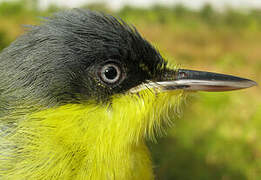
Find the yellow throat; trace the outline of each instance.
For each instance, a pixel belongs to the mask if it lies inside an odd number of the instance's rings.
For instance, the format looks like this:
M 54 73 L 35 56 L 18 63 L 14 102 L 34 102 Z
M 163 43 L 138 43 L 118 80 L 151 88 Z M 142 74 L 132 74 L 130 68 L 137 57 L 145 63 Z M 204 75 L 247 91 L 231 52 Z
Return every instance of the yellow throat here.
M 67 180 L 75 179 L 80 180 L 93 179 L 97 180 L 112 179 L 140 179 L 154 179 L 150 154 L 146 146 L 145 139 L 154 139 L 157 134 L 161 134 L 163 125 L 168 125 L 170 122 L 168 117 L 172 116 L 182 96 L 182 91 L 178 91 L 165 93 L 156 93 L 148 89 L 136 94 L 129 94 L 114 96 L 111 102 L 106 105 L 88 104 L 69 104 L 53 109 L 48 109 L 29 115 L 19 126 L 16 133 L 9 139 L 12 140 L 21 147 L 20 158 L 9 162 L 8 166 L 12 167 L 12 162 L 16 161 L 15 168 L 8 172 L 8 177 L 13 180 L 34 179 L 62 179 Z

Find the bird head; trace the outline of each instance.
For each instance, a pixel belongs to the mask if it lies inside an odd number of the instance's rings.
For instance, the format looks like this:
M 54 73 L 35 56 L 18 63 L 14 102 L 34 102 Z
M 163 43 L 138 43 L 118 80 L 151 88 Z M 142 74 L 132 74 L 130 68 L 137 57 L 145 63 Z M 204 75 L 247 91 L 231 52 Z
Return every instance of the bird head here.
M 13 98 L 13 102 L 18 109 L 26 110 L 24 114 L 28 120 L 20 128 L 37 129 L 44 127 L 53 127 L 60 130 L 45 132 L 45 134 L 56 132 L 56 136 L 62 139 L 69 139 L 70 143 L 77 141 L 89 142 L 88 138 L 96 138 L 100 136 L 117 138 L 114 142 L 133 141 L 137 142 L 146 137 L 155 138 L 155 132 L 160 132 L 161 127 L 169 123 L 169 117 L 175 114 L 175 109 L 186 92 L 197 91 L 223 91 L 241 89 L 257 85 L 253 81 L 246 79 L 228 75 L 182 69 L 171 66 L 150 43 L 143 38 L 133 26 L 128 25 L 123 21 L 112 16 L 90 11 L 81 10 L 77 9 L 58 13 L 52 17 L 45 19 L 41 25 L 31 27 L 30 31 L 18 39 L 1 54 L 2 68 L 2 84 L 6 84 L 5 94 Z M 34 109 L 28 115 L 28 109 Z M 13 59 L 8 62 L 4 59 Z M 33 121 L 38 118 L 42 121 Z
M 69 179 L 73 178 L 80 179 L 152 179 L 153 175 L 148 151 L 144 142 L 146 138 L 152 139 L 163 132 L 165 126 L 170 124 L 182 99 L 188 91 L 223 91 L 241 89 L 257 85 L 254 81 L 233 76 L 207 72 L 180 69 L 170 65 L 150 43 L 143 38 L 133 26 L 128 25 L 123 21 L 112 16 L 90 11 L 76 9 L 58 13 L 52 17 L 45 19 L 41 25 L 31 27 L 27 33 L 19 38 L 3 51 L 0 56 L 0 140 L 5 142 L 0 144 L 0 176 L 7 174 L 8 179 L 54 179 Z

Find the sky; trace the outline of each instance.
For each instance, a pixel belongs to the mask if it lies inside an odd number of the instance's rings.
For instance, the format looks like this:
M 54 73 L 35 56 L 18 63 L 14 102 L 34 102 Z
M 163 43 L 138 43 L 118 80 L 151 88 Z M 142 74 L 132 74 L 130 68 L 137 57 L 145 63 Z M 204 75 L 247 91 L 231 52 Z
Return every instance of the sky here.
M 147 7 L 152 5 L 155 4 L 172 5 L 181 3 L 192 8 L 199 8 L 205 4 L 206 3 L 212 4 L 215 7 L 219 9 L 229 6 L 243 9 L 248 8 L 261 8 L 261 0 L 39 0 L 40 6 L 40 7 L 44 8 L 51 4 L 73 8 L 81 6 L 81 5 L 96 2 L 104 2 L 109 5 L 109 7 L 114 9 L 118 9 L 127 4 L 130 5 L 143 7 Z

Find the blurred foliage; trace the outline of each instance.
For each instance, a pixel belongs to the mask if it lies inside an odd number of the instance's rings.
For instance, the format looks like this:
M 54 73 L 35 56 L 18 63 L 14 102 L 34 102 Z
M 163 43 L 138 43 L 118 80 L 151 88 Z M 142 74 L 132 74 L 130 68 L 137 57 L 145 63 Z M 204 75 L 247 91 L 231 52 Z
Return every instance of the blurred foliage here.
M 184 112 L 175 121 L 175 126 L 169 130 L 168 136 L 159 139 L 158 144 L 149 144 L 152 151 L 155 168 L 158 179 L 173 179 L 192 180 L 197 179 L 206 180 L 210 179 L 215 180 L 242 180 L 247 179 L 252 180 L 261 179 L 261 99 L 260 88 L 253 88 L 248 90 L 224 93 L 202 93 L 194 94 L 186 100 Z M 261 10 L 242 11 L 231 8 L 222 11 L 217 11 L 207 4 L 199 10 L 191 10 L 182 5 L 171 7 L 155 6 L 148 9 L 136 8 L 127 6 L 116 12 L 111 11 L 105 4 L 93 4 L 83 7 L 113 14 L 135 25 L 144 36 L 156 46 L 171 63 L 181 64 L 187 68 L 215 71 L 243 76 L 254 79 L 261 85 Z M 36 0 L 23 0 L 19 1 L 5 2 L 0 3 L 0 50 L 25 31 L 20 24 L 39 24 L 39 16 L 45 16 L 64 8 L 52 6 L 45 10 L 39 10 Z
M 8 38 L 5 32 L 3 30 L 2 32 L 0 28 L 0 50 L 7 46 L 9 42 L 10 41 L 6 38 Z

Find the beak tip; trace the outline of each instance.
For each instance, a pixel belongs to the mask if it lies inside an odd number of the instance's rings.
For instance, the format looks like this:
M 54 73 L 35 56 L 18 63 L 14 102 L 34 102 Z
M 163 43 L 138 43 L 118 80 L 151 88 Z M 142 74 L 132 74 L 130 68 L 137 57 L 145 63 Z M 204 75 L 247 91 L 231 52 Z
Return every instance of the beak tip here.
M 238 85 L 238 89 L 243 89 L 250 88 L 256 86 L 258 86 L 258 82 L 257 84 L 255 81 L 247 79 L 244 79 L 244 80 L 240 82 L 240 80 L 238 83 L 239 87 Z
M 258 86 L 259 86 L 257 82 L 250 80 L 249 79 L 250 83 L 249 81 L 249 87 Z

